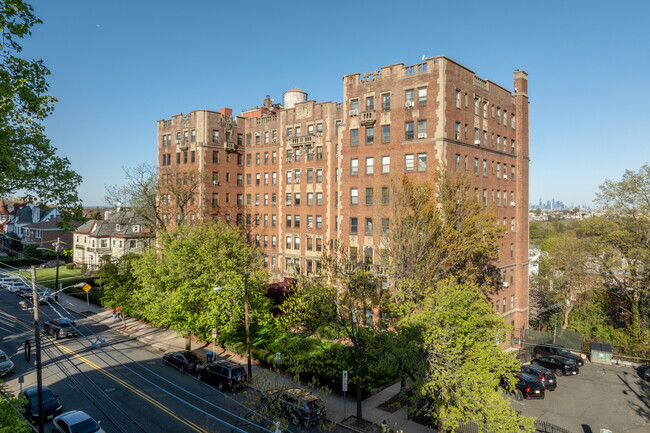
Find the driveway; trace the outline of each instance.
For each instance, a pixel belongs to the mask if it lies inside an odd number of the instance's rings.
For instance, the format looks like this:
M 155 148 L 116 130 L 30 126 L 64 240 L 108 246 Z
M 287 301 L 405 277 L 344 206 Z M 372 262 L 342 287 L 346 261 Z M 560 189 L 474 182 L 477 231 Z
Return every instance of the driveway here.
M 643 370 L 629 367 L 594 364 L 587 362 L 580 370 L 580 374 L 576 376 L 559 377 L 557 391 L 547 392 L 544 400 L 534 400 L 512 401 L 511 407 L 529 416 L 536 416 L 540 420 L 549 422 L 575 433 L 600 433 L 601 429 L 610 430 L 614 433 L 646 433 L 650 431 L 650 383 L 642 379 Z

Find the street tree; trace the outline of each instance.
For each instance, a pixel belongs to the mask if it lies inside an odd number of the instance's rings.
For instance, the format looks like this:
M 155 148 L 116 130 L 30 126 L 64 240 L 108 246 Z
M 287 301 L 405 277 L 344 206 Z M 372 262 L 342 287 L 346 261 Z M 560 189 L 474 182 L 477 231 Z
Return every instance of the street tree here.
M 588 240 L 577 237 L 573 231 L 565 231 L 549 238 L 545 243 L 545 251 L 539 262 L 539 271 L 534 278 L 534 284 L 546 294 L 545 298 L 558 305 L 563 315 L 563 323 L 562 328 L 566 329 L 569 323 L 569 316 L 574 307 L 584 302 L 590 292 L 597 284 L 598 274 L 594 266 L 593 255 L 590 250 Z
M 383 326 L 365 315 L 365 311 L 373 311 L 379 308 L 381 301 L 381 292 L 378 288 L 376 279 L 362 266 L 350 261 L 345 247 L 341 247 L 338 251 L 323 254 L 319 273 L 307 276 L 299 275 L 291 293 L 280 307 L 284 314 L 282 321 L 295 332 L 311 335 L 319 326 L 330 326 L 336 334 L 343 336 L 353 346 L 356 363 L 356 372 L 349 380 L 356 385 L 356 405 L 357 419 L 362 419 L 362 390 L 367 381 L 367 358 L 369 350 L 368 344 Z
M 123 167 L 126 181 L 124 185 L 106 185 L 105 201 L 114 206 L 121 203 L 146 219 L 150 228 L 158 232 L 163 232 L 169 229 L 171 216 L 175 217 L 178 224 L 186 223 L 186 218 L 195 206 L 195 198 L 199 195 L 201 186 L 205 179 L 204 174 L 195 170 L 191 170 L 180 173 L 158 173 L 156 164 L 143 163 L 131 168 Z
M 31 426 L 21 414 L 21 409 L 25 403 L 24 398 L 18 399 L 4 389 L 4 384 L 0 381 L 0 433 L 30 433 L 34 431 Z
M 0 42 L 0 196 L 19 195 L 27 197 L 36 203 L 55 204 L 61 212 L 64 227 L 71 219 L 80 220 L 82 207 L 77 191 L 82 178 L 71 169 L 69 160 L 58 155 L 46 136 L 42 122 L 52 112 L 56 98 L 47 94 L 49 87 L 46 78 L 50 73 L 42 60 L 32 60 L 21 58 L 21 39 L 30 35 L 32 27 L 43 22 L 34 15 L 33 7 L 21 0 L 0 0 L 0 27 L 2 31 Z
M 132 263 L 132 271 L 138 286 L 134 300 L 140 309 L 139 314 L 154 325 L 169 327 L 186 337 L 186 346 L 190 344 L 189 337 L 191 333 L 206 340 L 215 326 L 221 331 L 234 330 L 244 319 L 243 295 L 239 290 L 244 290 L 244 272 L 249 272 L 248 285 L 251 320 L 266 319 L 271 307 L 269 301 L 265 296 L 264 284 L 268 281 L 266 272 L 261 268 L 259 250 L 254 249 L 246 242 L 239 229 L 220 222 L 210 222 L 193 226 L 185 225 L 177 226 L 161 239 L 161 251 L 149 250 Z M 214 287 L 225 287 L 215 292 Z
M 438 420 L 439 431 L 451 431 L 460 425 L 471 422 L 478 424 L 480 431 L 519 431 L 523 427 L 525 431 L 532 432 L 534 419 L 524 417 L 509 407 L 510 401 L 504 398 L 500 383 L 515 383 L 513 372 L 519 368 L 519 363 L 514 355 L 503 352 L 498 344 L 510 329 L 503 319 L 495 315 L 483 292 L 477 284 L 470 282 L 460 284 L 454 279 L 448 279 L 438 283 L 436 287 L 420 287 L 424 293 L 423 300 L 410 316 L 402 318 L 402 322 L 422 329 L 426 360 L 424 377 L 415 386 L 415 398 L 419 399 L 422 412 Z

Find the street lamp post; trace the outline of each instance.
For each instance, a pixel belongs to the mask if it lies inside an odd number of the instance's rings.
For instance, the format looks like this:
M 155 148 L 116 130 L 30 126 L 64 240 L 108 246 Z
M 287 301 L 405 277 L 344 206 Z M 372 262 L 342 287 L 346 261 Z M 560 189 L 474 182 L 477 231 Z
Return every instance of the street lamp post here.
M 229 289 L 239 291 L 244 293 L 244 301 L 245 323 L 246 342 L 247 356 L 247 365 L 249 381 L 252 377 L 251 352 L 250 337 L 249 314 L 248 287 L 248 283 L 247 285 L 249 275 L 248 271 L 245 271 L 244 276 L 244 290 L 232 287 L 220 286 L 214 288 L 215 291 L 223 289 Z

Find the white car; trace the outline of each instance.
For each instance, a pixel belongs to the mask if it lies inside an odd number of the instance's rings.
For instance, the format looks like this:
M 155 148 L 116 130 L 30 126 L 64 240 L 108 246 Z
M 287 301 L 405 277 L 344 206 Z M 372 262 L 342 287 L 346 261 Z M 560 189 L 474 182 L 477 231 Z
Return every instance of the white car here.
M 77 411 L 73 410 L 64 413 L 53 419 L 53 431 L 61 433 L 69 433 L 73 432 L 78 433 L 105 433 L 105 432 L 96 421 L 83 411 Z
M 14 365 L 10 358 L 8 357 L 4 351 L 0 350 L 0 377 L 10 374 L 14 371 Z

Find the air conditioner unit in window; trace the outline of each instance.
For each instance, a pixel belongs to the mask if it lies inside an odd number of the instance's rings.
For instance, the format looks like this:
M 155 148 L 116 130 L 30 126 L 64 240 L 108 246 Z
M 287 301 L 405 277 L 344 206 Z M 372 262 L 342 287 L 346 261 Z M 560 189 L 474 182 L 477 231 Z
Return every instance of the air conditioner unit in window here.
M 178 144 L 176 145 L 180 144 L 181 140 L 180 142 L 180 139 L 176 139 L 175 142 L 175 144 Z
M 276 139 L 272 139 L 272 143 L 276 143 L 277 140 Z
M 213 180 L 213 184 L 215 185 L 219 185 L 219 181 L 217 180 Z
M 475 145 L 480 145 L 481 143 L 481 141 L 479 140 L 475 140 Z
M 406 108 L 410 108 L 414 107 L 414 101 L 406 101 L 406 105 L 405 103 Z
M 418 139 L 422 139 L 427 137 L 427 134 L 425 133 L 418 133 Z
M 508 180 L 508 176 L 505 174 L 504 173 L 503 178 L 504 180 Z
M 510 204 L 512 207 L 515 207 L 515 202 L 513 201 L 511 201 Z
M 259 201 L 255 201 L 254 205 L 255 203 L 255 206 L 259 206 Z
M 291 206 L 291 200 L 287 200 L 286 202 L 286 206 Z
M 349 113 L 350 116 L 358 116 L 358 109 L 352 109 L 354 110 L 350 110 Z
M 507 282 L 503 282 L 503 286 L 504 288 L 508 288 L 509 287 L 509 283 Z
M 308 224 L 307 227 L 307 229 L 312 229 L 312 225 L 310 224 Z
M 322 132 L 317 132 L 317 134 L 316 135 L 320 137 L 321 135 L 322 137 Z
M 261 134 L 258 132 L 256 132 L 255 135 L 257 137 L 259 137 Z

